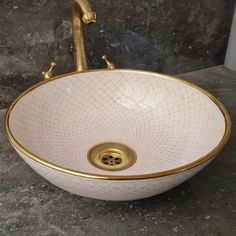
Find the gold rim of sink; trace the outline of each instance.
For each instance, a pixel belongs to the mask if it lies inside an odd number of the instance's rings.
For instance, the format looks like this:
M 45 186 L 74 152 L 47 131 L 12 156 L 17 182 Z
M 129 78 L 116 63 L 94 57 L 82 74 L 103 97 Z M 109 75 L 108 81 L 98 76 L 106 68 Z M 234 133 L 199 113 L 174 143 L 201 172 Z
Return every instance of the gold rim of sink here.
M 208 161 L 216 156 L 222 149 L 228 140 L 231 132 L 231 122 L 229 114 L 225 108 L 215 97 L 205 90 L 201 88 L 196 85 L 181 79 L 158 73 L 139 70 L 123 69 L 117 69 L 110 71 L 106 69 L 95 69 L 82 72 L 76 72 L 65 74 L 51 78 L 51 79 L 43 81 L 29 88 L 16 98 L 7 111 L 5 119 L 5 124 L 7 136 L 10 142 L 15 148 L 17 150 L 27 157 L 41 164 L 58 171 L 64 172 L 64 173 L 78 176 L 86 178 L 96 179 L 111 180 L 135 180 L 157 178 L 161 177 L 175 174 L 186 171 L 193 168 L 198 166 Z M 195 161 L 177 168 L 159 172 L 147 174 L 122 176 L 123 175 L 104 175 L 88 173 L 78 171 L 66 168 L 47 161 L 36 155 L 35 155 L 22 146 L 15 138 L 12 133 L 9 126 L 9 120 L 11 112 L 19 100 L 26 95 L 35 89 L 45 84 L 58 79 L 61 79 L 68 76 L 77 74 L 98 72 L 100 71 L 104 71 L 108 73 L 116 71 L 133 72 L 152 75 L 175 81 L 186 84 L 191 87 L 197 90 L 208 97 L 208 98 L 214 102 L 221 112 L 224 117 L 225 121 L 225 132 L 221 141 L 211 152 Z

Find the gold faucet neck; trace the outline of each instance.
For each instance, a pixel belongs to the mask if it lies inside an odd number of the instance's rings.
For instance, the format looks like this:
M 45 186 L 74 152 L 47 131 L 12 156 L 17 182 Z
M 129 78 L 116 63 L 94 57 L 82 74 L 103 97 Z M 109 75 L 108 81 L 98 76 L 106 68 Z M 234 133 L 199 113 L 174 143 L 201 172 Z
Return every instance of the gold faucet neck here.
M 79 72 L 83 71 L 88 69 L 88 65 L 85 47 L 84 38 L 84 34 L 82 25 L 82 21 L 86 24 L 91 24 L 96 22 L 96 14 L 93 10 L 89 0 L 74 0 L 73 4 L 72 19 L 73 30 L 74 40 L 75 50 L 76 66 L 76 70 Z

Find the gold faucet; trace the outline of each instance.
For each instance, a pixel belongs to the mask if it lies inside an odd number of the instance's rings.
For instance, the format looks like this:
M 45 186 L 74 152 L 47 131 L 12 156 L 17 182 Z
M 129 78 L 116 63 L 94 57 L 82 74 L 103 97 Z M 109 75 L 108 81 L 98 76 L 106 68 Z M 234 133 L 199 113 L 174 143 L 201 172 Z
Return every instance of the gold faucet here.
M 76 70 L 79 72 L 83 71 L 88 69 L 88 65 L 85 47 L 84 40 L 84 34 L 82 25 L 82 21 L 86 24 L 91 24 L 96 22 L 96 14 L 94 10 L 92 8 L 89 0 L 74 0 L 73 5 L 72 16 L 72 20 L 74 39 L 75 50 L 76 64 Z
M 73 0 L 72 19 L 73 32 L 74 40 L 75 53 L 76 65 L 76 72 L 80 72 L 84 71 L 88 69 L 88 65 L 85 47 L 84 38 L 83 26 L 82 26 L 84 21 L 85 24 L 91 24 L 96 22 L 96 15 L 95 11 L 91 8 L 90 0 Z M 49 79 L 53 77 L 53 70 L 56 65 L 55 63 L 51 63 L 51 67 L 50 68 L 47 72 L 43 72 L 43 78 L 44 80 Z M 103 55 L 102 58 L 106 63 L 108 69 L 114 69 L 115 67 L 114 63 L 110 62 L 107 58 L 106 55 Z

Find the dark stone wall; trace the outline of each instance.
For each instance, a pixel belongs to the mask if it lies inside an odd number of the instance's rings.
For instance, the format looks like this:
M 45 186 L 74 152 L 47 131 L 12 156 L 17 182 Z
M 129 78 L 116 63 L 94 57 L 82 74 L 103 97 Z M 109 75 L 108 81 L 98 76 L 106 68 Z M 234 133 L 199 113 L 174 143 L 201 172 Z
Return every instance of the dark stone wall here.
M 120 68 L 132 68 L 156 71 L 172 74 L 181 73 L 222 64 L 224 59 L 235 2 L 234 0 L 144 0 L 93 0 L 98 19 L 97 23 L 86 27 L 86 42 L 88 54 L 93 67 L 100 68 L 105 66 L 100 56 L 104 53 Z M 12 98 L 21 91 L 40 80 L 42 71 L 48 68 L 51 61 L 56 61 L 58 65 L 57 73 L 72 72 L 74 67 L 71 21 L 71 1 L 67 0 L 0 0 L 0 86 L 1 96 L 7 105 Z

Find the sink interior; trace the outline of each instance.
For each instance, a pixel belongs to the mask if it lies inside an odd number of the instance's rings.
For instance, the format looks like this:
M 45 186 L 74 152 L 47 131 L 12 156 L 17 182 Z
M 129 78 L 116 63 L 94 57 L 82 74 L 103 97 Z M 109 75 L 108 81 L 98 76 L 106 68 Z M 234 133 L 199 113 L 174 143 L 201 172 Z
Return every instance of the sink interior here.
M 153 173 L 173 169 L 195 161 L 211 152 L 221 141 L 224 135 L 226 127 L 225 119 L 220 109 L 210 98 L 197 89 L 175 79 L 171 79 L 167 76 L 152 73 L 127 70 L 119 70 L 109 71 L 101 70 L 85 73 L 68 75 L 64 78 L 55 79 L 36 87 L 20 98 L 11 111 L 9 119 L 9 125 L 11 133 L 15 140 L 28 151 L 42 159 L 60 166 L 82 172 L 111 175 L 132 175 Z M 95 146 L 106 142 L 112 142 L 126 145 L 135 151 L 138 159 L 129 168 L 115 171 L 101 169 L 91 164 L 87 157 L 90 149 Z

